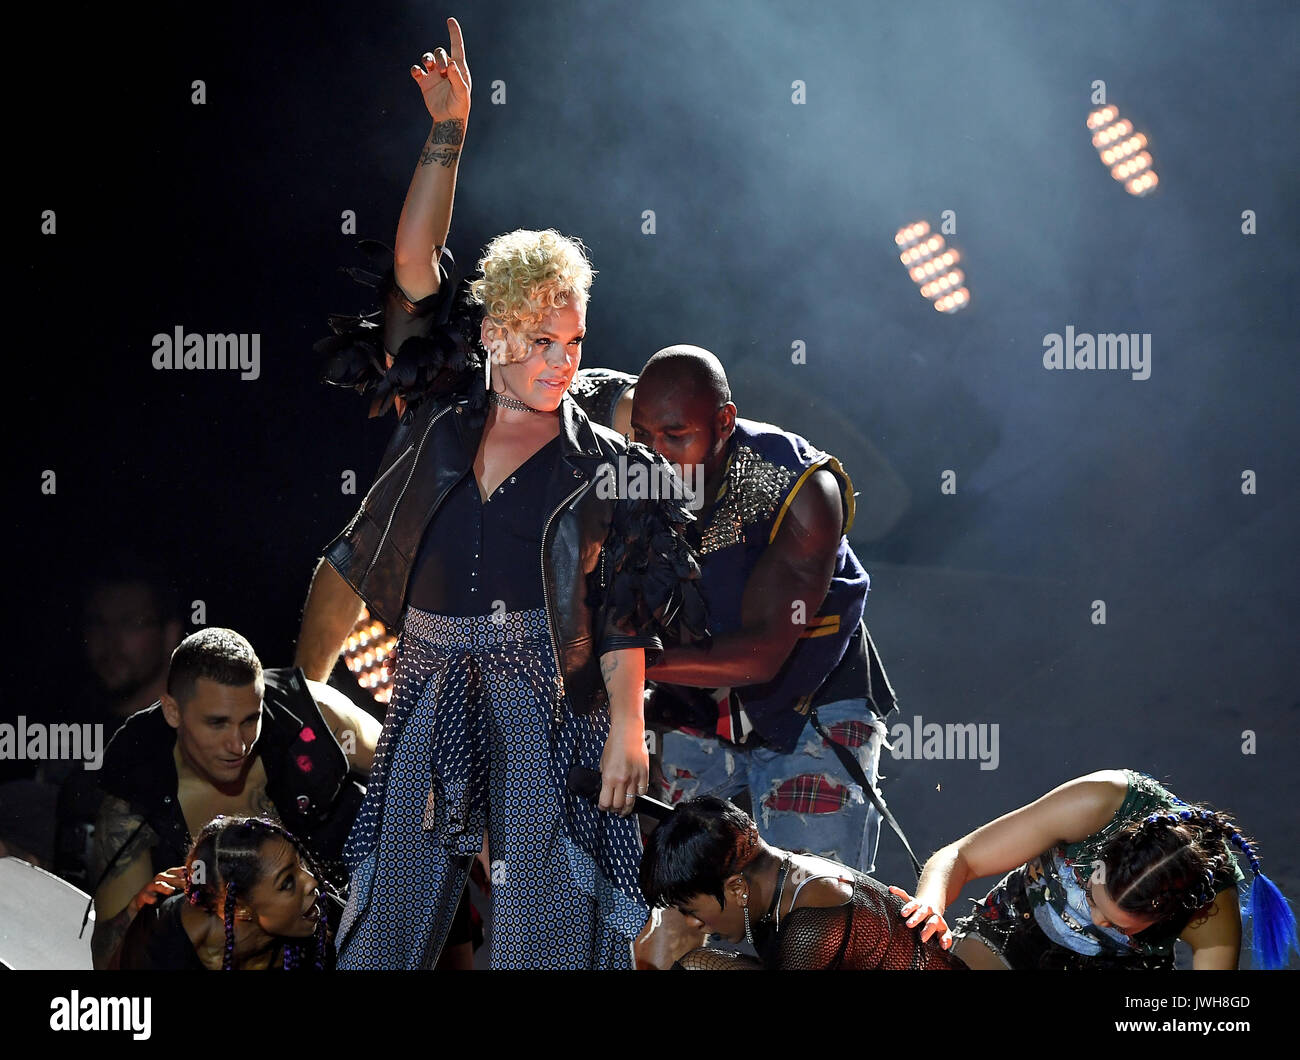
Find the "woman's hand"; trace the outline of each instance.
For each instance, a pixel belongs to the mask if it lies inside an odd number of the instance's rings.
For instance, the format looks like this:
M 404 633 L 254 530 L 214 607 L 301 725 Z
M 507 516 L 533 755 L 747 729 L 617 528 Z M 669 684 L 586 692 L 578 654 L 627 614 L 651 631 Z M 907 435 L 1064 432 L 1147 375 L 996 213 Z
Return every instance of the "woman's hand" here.
M 463 38 L 459 25 L 453 17 L 447 20 L 451 44 L 451 53 L 440 47 L 422 56 L 423 65 L 412 65 L 411 75 L 420 87 L 426 106 L 435 123 L 458 122 L 462 133 L 470 109 L 471 77 L 465 56 Z
M 927 902 L 913 897 L 900 887 L 889 886 L 890 893 L 904 900 L 904 904 L 900 911 L 909 928 L 921 927 L 921 942 L 929 941 L 933 937 L 938 936 L 939 943 L 945 951 L 953 946 L 953 935 L 940 911 Z
M 649 758 L 644 739 L 644 726 L 639 720 L 614 717 L 605 745 L 600 766 L 602 784 L 598 807 L 625 817 L 634 811 L 636 794 L 645 794 L 648 790 Z
M 185 866 L 177 866 L 163 871 L 137 893 L 130 903 L 132 914 L 136 914 L 145 905 L 153 905 L 169 897 L 185 886 Z

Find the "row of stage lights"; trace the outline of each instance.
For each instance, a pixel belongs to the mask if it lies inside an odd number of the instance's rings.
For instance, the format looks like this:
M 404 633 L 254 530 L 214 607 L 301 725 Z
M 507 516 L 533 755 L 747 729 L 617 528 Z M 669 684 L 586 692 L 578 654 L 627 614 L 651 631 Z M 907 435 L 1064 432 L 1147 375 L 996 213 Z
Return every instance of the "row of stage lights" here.
M 1149 142 L 1144 134 L 1134 131 L 1133 123 L 1127 119 L 1119 119 L 1119 109 L 1113 105 L 1107 105 L 1090 112 L 1087 121 L 1087 128 L 1093 131 L 1092 144 L 1097 149 L 1102 163 L 1109 168 L 1112 177 L 1123 185 L 1129 194 L 1139 197 L 1149 194 L 1159 184 L 1150 153 L 1145 150 Z
M 895 236 L 895 244 L 901 248 L 900 260 L 909 270 L 909 276 L 919 287 L 921 295 L 930 300 L 938 312 L 954 313 L 970 303 L 970 291 L 964 286 L 965 274 L 961 269 L 953 267 L 961 260 L 960 251 L 947 246 L 942 235 L 932 233 L 928 222 L 921 220 L 899 229 Z
M 900 260 L 919 289 L 921 295 L 932 303 L 937 312 L 954 313 L 970 305 L 971 298 L 963 270 L 955 267 L 961 260 L 960 251 L 946 244 L 943 235 L 931 232 L 931 225 L 925 220 L 918 220 L 899 229 L 895 235 L 895 244 L 900 250 Z M 1126 119 L 1119 120 L 1119 109 L 1112 104 L 1093 110 L 1087 118 L 1087 128 L 1093 131 L 1092 142 L 1114 179 L 1122 184 L 1129 194 L 1139 197 L 1149 194 L 1160 183 L 1150 156 L 1146 134 L 1135 132 L 1132 122 Z
M 382 622 L 371 617 L 367 609 L 363 608 L 361 616 L 348 638 L 343 651 L 345 665 L 355 676 L 360 686 L 370 692 L 378 703 L 387 704 L 391 696 L 392 682 L 390 663 L 397 638 L 389 633 Z

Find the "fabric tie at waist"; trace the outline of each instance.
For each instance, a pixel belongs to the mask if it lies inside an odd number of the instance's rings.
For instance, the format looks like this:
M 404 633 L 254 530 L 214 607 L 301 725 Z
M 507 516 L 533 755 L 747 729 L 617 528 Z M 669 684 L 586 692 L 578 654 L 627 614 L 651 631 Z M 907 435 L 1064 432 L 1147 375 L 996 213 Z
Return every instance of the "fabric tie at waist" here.
M 428 781 L 423 827 L 453 852 L 467 856 L 479 854 L 486 825 L 490 741 L 509 735 L 491 731 L 488 702 L 498 685 L 527 683 L 556 715 L 562 708 L 562 685 L 555 671 L 545 612 L 541 609 L 467 617 L 438 615 L 408 607 L 393 667 L 406 685 L 420 689 L 415 696 L 395 696 L 376 751 L 366 799 L 345 850 L 345 860 L 353 869 L 375 848 L 391 754 L 411 714 L 432 719 L 425 733 L 412 732 L 409 737 L 427 741 Z

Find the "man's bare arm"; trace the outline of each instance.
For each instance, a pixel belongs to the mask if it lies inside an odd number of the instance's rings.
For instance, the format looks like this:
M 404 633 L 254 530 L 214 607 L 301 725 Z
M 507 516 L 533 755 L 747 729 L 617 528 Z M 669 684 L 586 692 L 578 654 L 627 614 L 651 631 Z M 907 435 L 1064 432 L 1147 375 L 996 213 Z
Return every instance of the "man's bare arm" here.
M 843 505 L 835 477 L 828 471 L 820 470 L 811 475 L 792 501 L 774 541 L 768 546 L 747 581 L 743 598 L 744 627 L 739 632 L 716 637 L 708 649 L 688 645 L 667 647 L 660 659 L 647 670 L 647 677 L 654 681 L 709 688 L 761 684 L 773 678 L 792 652 L 807 624 L 819 611 L 831 583 L 844 519 Z
M 96 918 L 91 943 L 93 968 L 100 969 L 114 967 L 120 944 L 135 914 L 133 900 L 154 878 L 150 849 L 157 841 L 156 835 L 123 800 L 109 795 L 102 804 L 95 829 L 91 870 L 93 879 L 100 881 L 94 895 Z
M 351 771 L 369 777 L 376 744 L 383 729 L 380 722 L 353 703 L 341 692 L 326 684 L 310 681 L 310 689 L 327 724 L 347 756 Z
M 305 607 L 294 659 L 295 665 L 301 667 L 309 679 L 320 682 L 327 681 L 350 633 L 360 618 L 364 603 L 351 587 L 326 560 L 322 560 L 316 569 Z

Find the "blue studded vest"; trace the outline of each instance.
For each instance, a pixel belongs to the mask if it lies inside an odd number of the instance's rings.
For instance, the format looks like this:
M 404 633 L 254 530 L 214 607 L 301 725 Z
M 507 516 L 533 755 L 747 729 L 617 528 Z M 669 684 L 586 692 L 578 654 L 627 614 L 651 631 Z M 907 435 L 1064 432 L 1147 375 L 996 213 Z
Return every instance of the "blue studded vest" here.
M 819 609 L 805 617 L 804 629 L 788 660 L 771 682 L 736 689 L 756 732 L 768 746 L 786 753 L 793 750 L 817 691 L 838 664 L 862 617 L 870 579 L 844 537 L 853 523 L 855 504 L 852 482 L 838 461 L 799 436 L 769 424 L 737 418 L 717 499 L 690 530 L 692 544 L 697 547 L 702 573 L 700 588 L 709 609 L 711 633 L 718 636 L 738 632 L 743 626 L 741 607 L 745 584 L 763 552 L 774 539 L 793 500 L 815 470 L 826 469 L 836 477 L 844 504 L 845 518 L 830 588 Z

